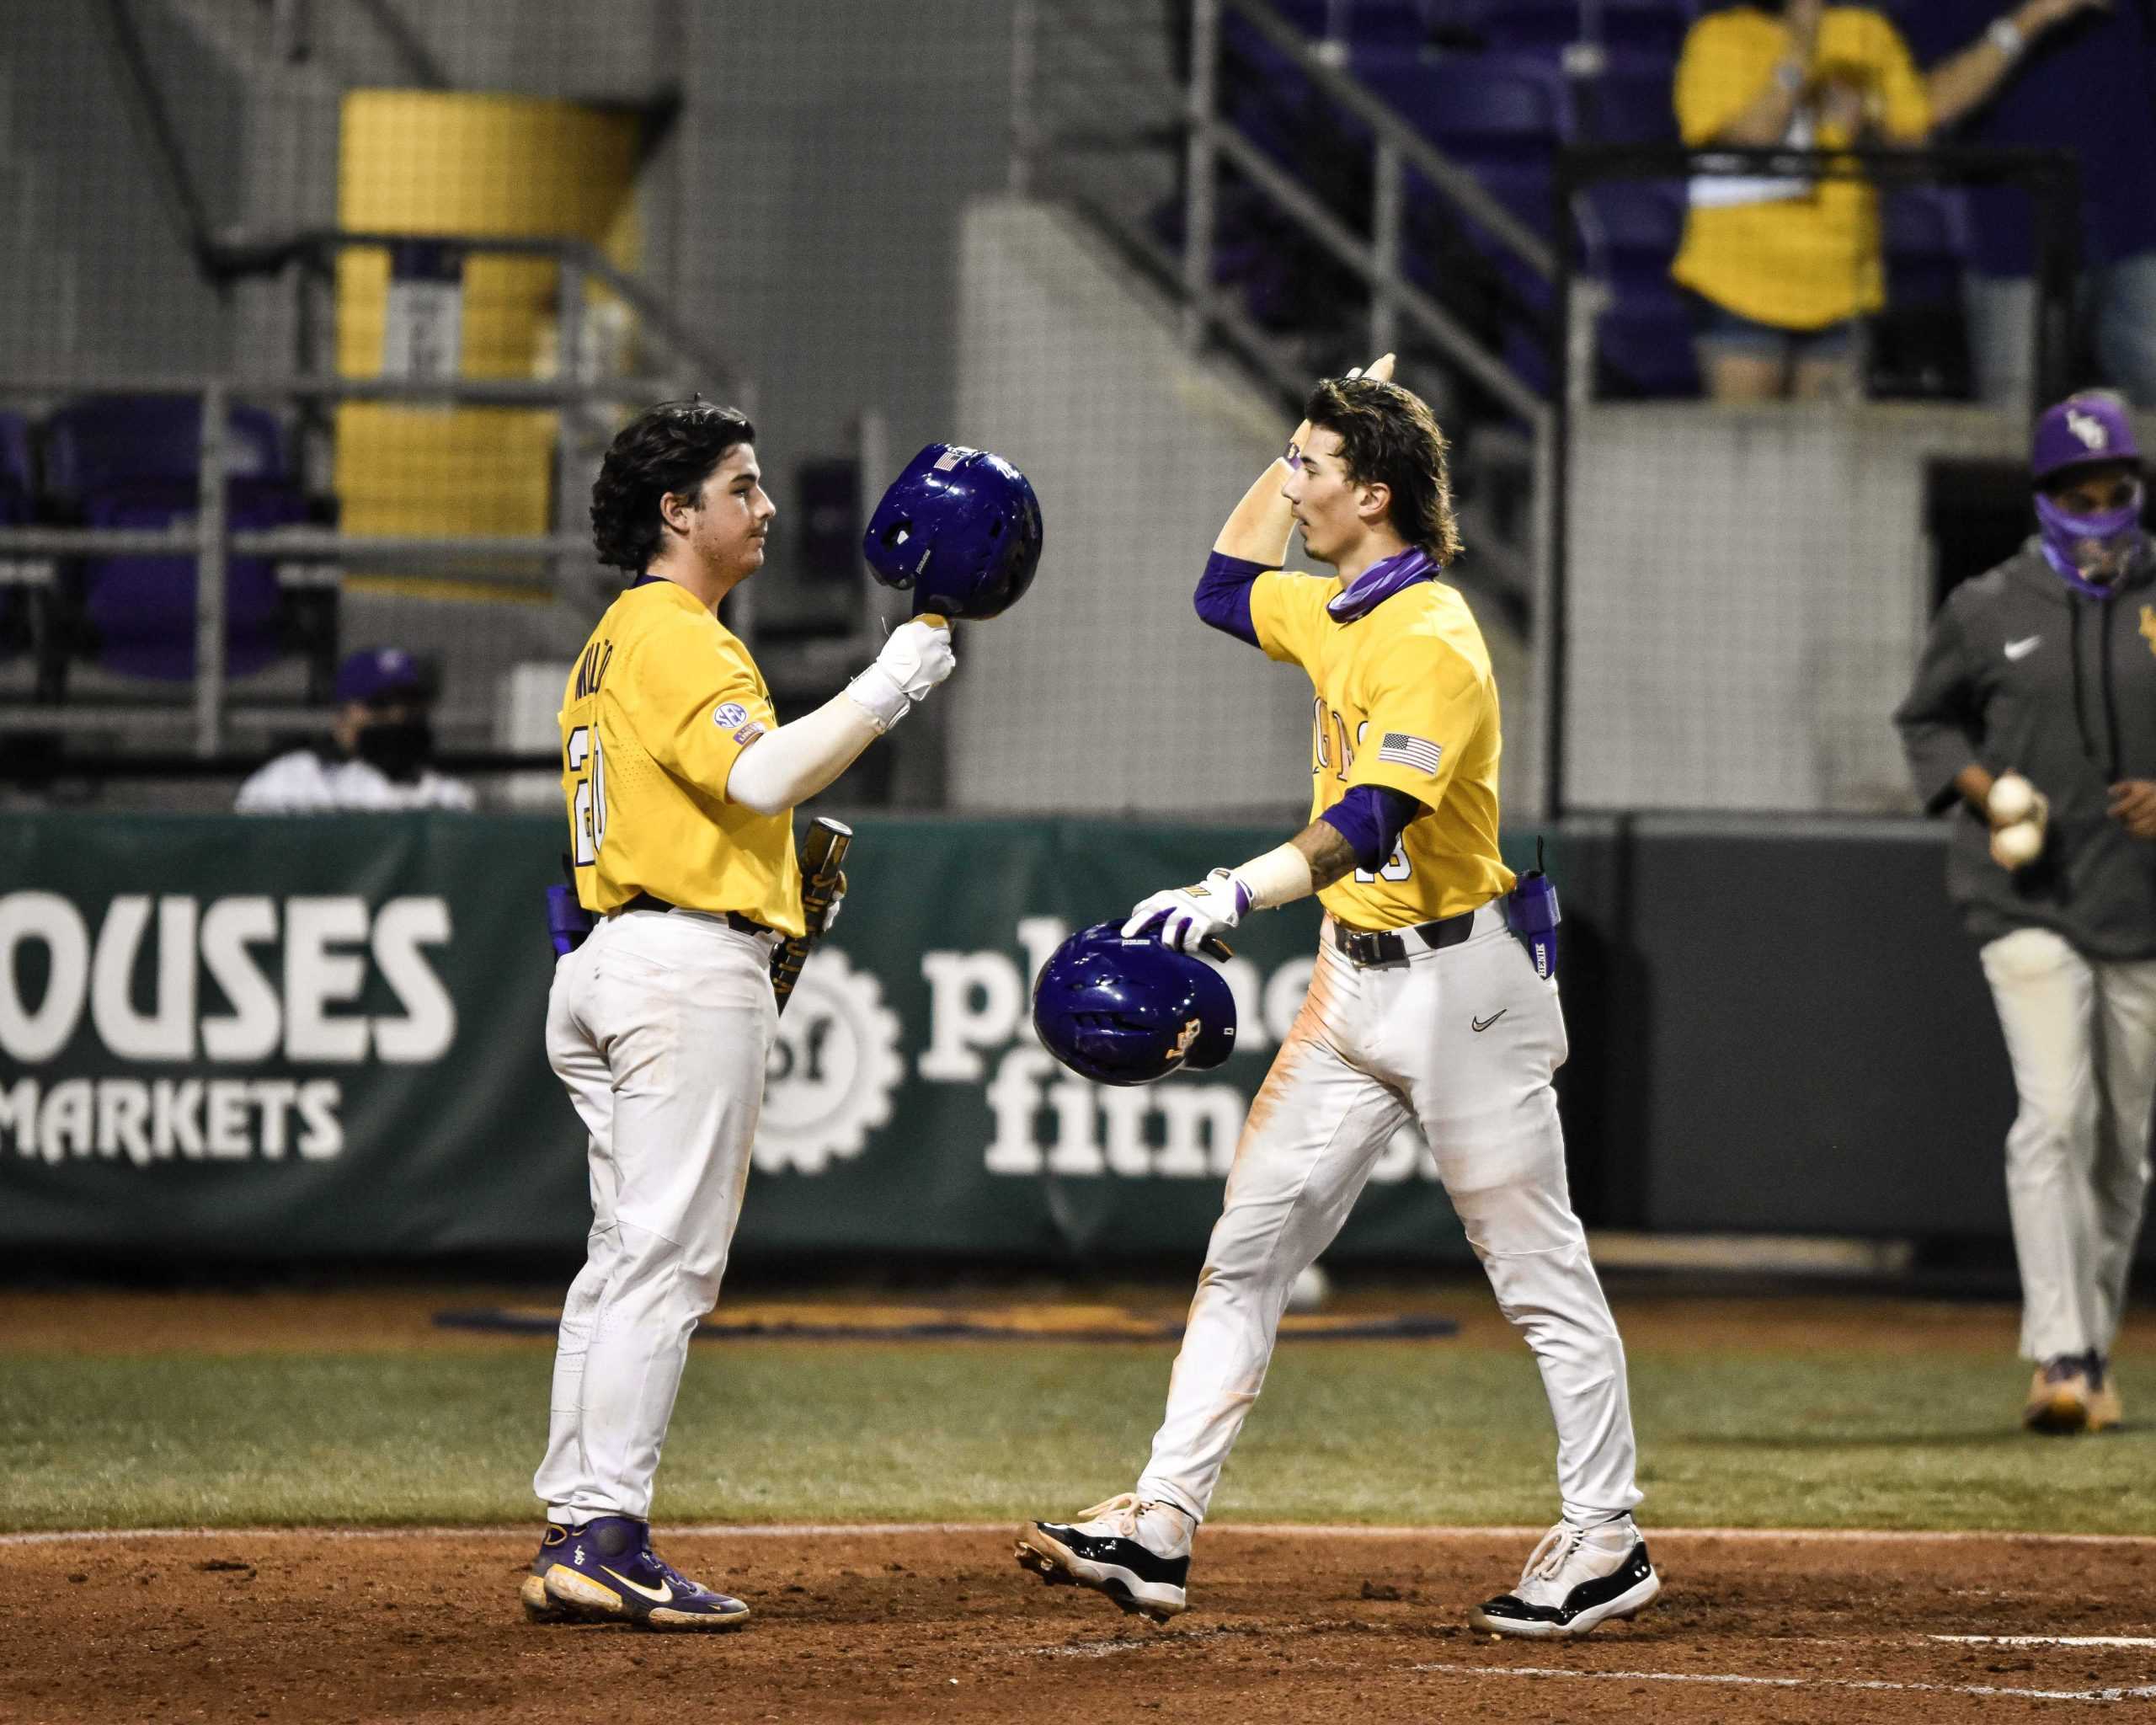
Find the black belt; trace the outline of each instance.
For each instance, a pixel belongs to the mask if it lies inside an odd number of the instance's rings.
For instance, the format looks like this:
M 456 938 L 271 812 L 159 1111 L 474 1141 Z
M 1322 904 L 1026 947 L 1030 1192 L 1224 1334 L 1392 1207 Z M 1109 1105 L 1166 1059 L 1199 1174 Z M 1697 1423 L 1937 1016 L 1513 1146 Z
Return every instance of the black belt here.
M 1337 921 L 1333 924 L 1335 944 L 1342 953 L 1358 966 L 1401 963 L 1408 957 L 1407 938 L 1416 938 L 1428 950 L 1442 950 L 1467 940 L 1471 932 L 1475 912 L 1468 911 L 1393 931 L 1369 932 L 1352 929 Z
M 681 908 L 647 892 L 641 891 L 616 908 L 620 912 L 639 911 L 666 912 Z M 722 915 L 728 926 L 738 932 L 753 935 L 768 935 L 775 932 L 771 928 L 735 911 L 728 911 L 723 913 L 709 912 L 698 914 Z

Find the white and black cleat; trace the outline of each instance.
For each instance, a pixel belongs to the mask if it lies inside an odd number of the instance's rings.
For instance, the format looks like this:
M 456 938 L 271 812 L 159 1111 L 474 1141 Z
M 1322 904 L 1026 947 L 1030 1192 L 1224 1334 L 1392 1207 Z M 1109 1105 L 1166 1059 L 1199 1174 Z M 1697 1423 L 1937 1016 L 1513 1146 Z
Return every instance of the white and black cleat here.
M 1138 1517 L 1145 1507 L 1128 1494 L 1095 1508 L 1075 1523 L 1032 1522 L 1020 1529 L 1016 1551 L 1017 1562 L 1050 1585 L 1073 1584 L 1100 1591 L 1124 1611 L 1162 1624 L 1185 1610 L 1188 1554 L 1166 1557 L 1136 1538 Z
M 1469 1613 L 1470 1626 L 1481 1632 L 1518 1637 L 1556 1638 L 1583 1637 L 1611 1619 L 1630 1620 L 1655 1600 L 1662 1584 L 1651 1562 L 1646 1542 L 1627 1520 L 1619 1525 L 1630 1540 L 1621 1542 L 1609 1537 L 1616 1529 L 1591 1532 L 1561 1522 L 1535 1547 L 1516 1589 L 1486 1601 Z

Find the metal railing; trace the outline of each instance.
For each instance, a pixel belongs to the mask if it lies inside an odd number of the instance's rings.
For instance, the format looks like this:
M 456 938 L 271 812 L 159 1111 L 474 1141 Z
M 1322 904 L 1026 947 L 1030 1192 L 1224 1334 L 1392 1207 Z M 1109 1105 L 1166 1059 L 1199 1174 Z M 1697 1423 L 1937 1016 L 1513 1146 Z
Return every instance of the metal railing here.
M 1540 619 L 1554 605 L 1556 407 L 1406 273 L 1407 181 L 1411 171 L 1535 279 L 1555 284 L 1556 250 L 1483 188 L 1470 170 L 1447 157 L 1262 0 L 1192 0 L 1187 81 L 1179 86 L 1117 39 L 1130 19 L 1106 19 L 1089 0 L 1020 0 L 1014 24 L 1011 190 L 1069 200 L 1178 291 L 1185 343 L 1194 353 L 1221 340 L 1287 399 L 1299 402 L 1311 381 L 1306 372 L 1213 277 L 1223 169 L 1233 169 L 1305 239 L 1364 284 L 1370 350 L 1396 350 L 1407 333 L 1422 339 L 1525 427 L 1530 508 L 1524 584 L 1494 569 L 1497 599 L 1529 622 L 1534 667 L 1533 760 L 1547 758 L 1552 720 Z M 1226 111 L 1219 82 L 1225 18 L 1232 13 L 1369 138 L 1372 187 L 1369 237 L 1273 159 Z M 1097 168 L 1118 156 L 1179 159 L 1179 174 L 1152 183 L 1158 192 L 1179 186 L 1182 202 L 1181 249 L 1169 251 L 1135 212 L 1104 193 Z M 1089 63 L 1075 68 L 1054 64 L 1054 50 L 1071 61 L 1082 51 Z
M 545 259 L 557 264 L 557 376 L 552 378 L 334 377 L 300 373 L 271 377 L 55 374 L 0 378 L 0 400 L 44 402 L 88 396 L 188 396 L 201 403 L 195 519 L 160 530 L 48 525 L 0 526 L 0 579 L 19 587 L 52 585 L 57 561 L 95 557 L 193 556 L 196 564 L 191 713 L 194 750 L 205 760 L 220 754 L 230 717 L 227 654 L 227 579 L 234 557 L 274 559 L 284 585 L 334 584 L 343 568 L 428 560 L 437 579 L 516 585 L 559 594 L 568 571 L 590 563 L 590 533 L 568 518 L 575 494 L 569 419 L 578 410 L 638 406 L 699 388 L 727 396 L 753 413 L 752 390 L 730 364 L 685 324 L 654 291 L 580 238 L 424 236 L 428 242 L 472 254 Z M 237 399 L 296 404 L 304 413 L 332 403 L 359 402 L 552 409 L 561 415 L 554 444 L 554 531 L 528 535 L 351 534 L 323 526 L 233 530 L 226 516 L 232 404 Z M 327 270 L 339 251 L 400 244 L 413 236 L 323 230 L 221 243 L 214 260 L 227 276 Z M 632 308 L 641 337 L 670 364 L 664 374 L 583 381 L 587 284 L 596 281 Z M 76 731 L 135 726 L 169 730 L 171 703 L 56 703 L 40 701 L 0 706 L 0 731 Z M 542 563 L 546 574 L 504 574 L 502 564 Z M 305 718 L 302 710 L 279 708 L 248 718 Z M 309 319 L 295 318 L 303 347 Z

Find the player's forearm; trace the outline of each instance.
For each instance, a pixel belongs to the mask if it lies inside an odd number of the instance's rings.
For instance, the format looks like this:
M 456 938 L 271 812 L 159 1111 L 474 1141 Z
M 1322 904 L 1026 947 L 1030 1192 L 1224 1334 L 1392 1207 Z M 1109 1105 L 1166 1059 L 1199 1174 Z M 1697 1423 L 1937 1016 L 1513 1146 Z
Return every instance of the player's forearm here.
M 1281 492 L 1289 472 L 1283 457 L 1275 459 L 1247 491 L 1221 528 L 1212 548 L 1218 553 L 1278 569 L 1285 558 L 1294 525 L 1293 510 Z M 1302 423 L 1290 439 L 1291 445 L 1299 448 L 1312 434 L 1308 422 Z
M 1249 896 L 1241 911 L 1271 908 L 1300 900 L 1342 878 L 1356 866 L 1353 849 L 1335 829 L 1321 820 L 1288 841 L 1239 866 L 1230 872 Z
M 724 787 L 728 799 L 767 815 L 781 814 L 814 796 L 835 782 L 882 731 L 871 714 L 848 693 L 842 692 L 817 709 L 755 740 L 738 755 Z

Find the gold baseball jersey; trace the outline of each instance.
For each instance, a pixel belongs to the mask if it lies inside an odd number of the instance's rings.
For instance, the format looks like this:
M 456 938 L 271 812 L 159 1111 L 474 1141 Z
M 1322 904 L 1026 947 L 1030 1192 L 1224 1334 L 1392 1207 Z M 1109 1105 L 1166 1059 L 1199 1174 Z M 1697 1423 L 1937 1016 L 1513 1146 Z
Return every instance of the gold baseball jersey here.
M 1498 773 L 1501 745 L 1498 696 L 1481 629 L 1458 590 L 1435 580 L 1414 583 L 1353 622 L 1337 622 L 1325 607 L 1342 589 L 1337 579 L 1274 570 L 1258 576 L 1251 590 L 1250 613 L 1260 646 L 1270 657 L 1305 668 L 1314 686 L 1311 819 L 1315 820 L 1358 785 L 1381 786 L 1406 793 L 1425 806 L 1405 829 L 1390 858 L 1375 873 L 1358 869 L 1318 895 L 1326 910 L 1342 922 L 1369 931 L 1396 928 L 1473 910 L 1515 884 L 1498 848 Z
M 568 680 L 559 717 L 563 747 L 563 782 L 579 902 L 588 910 L 606 914 L 643 892 L 686 909 L 737 913 L 792 936 L 805 932 L 790 814 L 764 815 L 725 798 L 727 777 L 741 750 L 776 723 L 766 685 L 744 644 L 685 588 L 660 578 L 635 585 L 612 603 L 586 644 Z

